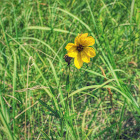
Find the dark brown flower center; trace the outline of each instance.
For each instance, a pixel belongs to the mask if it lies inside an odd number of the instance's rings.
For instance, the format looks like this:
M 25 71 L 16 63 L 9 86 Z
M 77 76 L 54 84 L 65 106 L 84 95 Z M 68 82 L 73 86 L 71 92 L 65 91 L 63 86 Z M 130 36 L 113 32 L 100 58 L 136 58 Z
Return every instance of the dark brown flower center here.
M 81 45 L 77 46 L 78 53 L 79 52 L 81 52 L 82 51 L 84 47 Z

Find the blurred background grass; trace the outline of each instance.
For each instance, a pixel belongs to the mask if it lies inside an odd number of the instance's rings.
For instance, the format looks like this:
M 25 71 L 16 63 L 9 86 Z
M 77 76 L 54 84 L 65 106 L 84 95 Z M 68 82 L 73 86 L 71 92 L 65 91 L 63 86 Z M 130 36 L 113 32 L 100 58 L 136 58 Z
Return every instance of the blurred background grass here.
M 140 139 L 140 111 L 139 106 L 140 100 L 139 96 L 140 84 L 140 44 L 139 40 L 140 26 L 140 4 L 139 0 L 97 0 L 99 1 L 91 0 L 71 0 L 73 1 L 65 0 L 34 0 L 14 0 L 10 1 L 6 0 L 1 0 L 0 3 L 0 90 L 0 139 L 6 140 L 7 139 L 67 139 L 72 140 L 77 139 L 81 140 L 104 139 Z M 96 41 L 94 47 L 96 50 L 96 57 L 92 58 L 89 64 L 85 63 L 80 70 L 76 69 L 72 61 L 70 67 L 70 71 L 64 59 L 66 52 L 65 47 L 68 42 L 73 42 L 78 33 L 88 33 L 94 37 Z M 109 93 L 109 89 L 113 93 L 112 98 Z

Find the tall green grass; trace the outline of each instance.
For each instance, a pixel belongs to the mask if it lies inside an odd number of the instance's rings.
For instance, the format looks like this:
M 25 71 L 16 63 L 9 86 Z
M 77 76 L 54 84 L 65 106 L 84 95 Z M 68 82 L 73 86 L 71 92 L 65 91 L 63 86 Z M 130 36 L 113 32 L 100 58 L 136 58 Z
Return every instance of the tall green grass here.
M 82 1 L 81 0 L 75 1 L 64 0 L 50 1 L 52 0 L 20 1 L 14 0 L 10 1 L 2 0 L 0 3 L 0 91 L 0 139 L 8 139 L 12 140 L 21 139 L 65 139 L 72 140 L 115 139 L 140 139 L 139 131 L 140 127 L 140 110 L 139 106 L 140 102 L 139 93 L 140 87 L 139 82 L 140 74 L 139 70 L 140 66 L 140 49 L 139 34 L 140 28 L 139 24 L 140 20 L 139 9 L 140 11 L 140 4 L 138 0 L 129 0 L 124 2 L 123 0 L 104 0 L 94 1 L 90 0 Z M 92 58 L 90 64 L 84 64 L 80 70 L 76 69 L 72 61 L 69 68 L 64 60 L 64 55 L 67 53 L 65 47 L 69 42 L 73 42 L 78 33 L 88 33 L 96 39 L 94 47 L 96 51 L 96 57 Z M 110 89 L 113 95 L 108 94 Z

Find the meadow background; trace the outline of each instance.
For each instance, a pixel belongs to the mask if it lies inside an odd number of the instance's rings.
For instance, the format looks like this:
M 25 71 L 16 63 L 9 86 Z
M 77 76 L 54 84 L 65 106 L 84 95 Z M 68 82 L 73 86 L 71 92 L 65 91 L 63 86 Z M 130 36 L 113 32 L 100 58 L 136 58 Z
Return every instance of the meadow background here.
M 0 3 L 0 140 L 48 140 L 57 140 L 61 139 L 66 140 L 92 140 L 96 139 L 103 140 L 127 139 L 133 140 L 140 139 L 140 84 L 140 6 L 140 0 L 47 0 L 1 0 Z M 78 33 L 88 33 L 95 38 L 95 44 L 93 47 L 96 51 L 96 57 L 92 58 L 89 64 L 85 63 L 79 71 L 74 65 L 72 60 L 70 66 L 70 70 L 64 59 L 66 52 L 65 47 L 69 42 L 73 42 Z

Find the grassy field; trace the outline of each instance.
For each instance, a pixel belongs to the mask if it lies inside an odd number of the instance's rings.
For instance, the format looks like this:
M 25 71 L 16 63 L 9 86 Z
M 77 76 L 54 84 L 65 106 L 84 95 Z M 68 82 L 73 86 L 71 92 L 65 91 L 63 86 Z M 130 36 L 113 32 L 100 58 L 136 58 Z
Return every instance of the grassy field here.
M 91 140 L 135 140 L 140 139 L 140 48 L 140 0 L 60 0 L 1 0 L 0 3 L 0 140 Z M 68 43 L 73 42 L 78 33 L 87 33 L 95 39 L 95 43 L 92 47 L 96 50 L 96 56 L 90 59 L 90 63 L 84 63 L 80 69 L 75 68 L 73 58 L 69 66 L 65 61 L 64 57 L 67 52 L 65 47 Z

